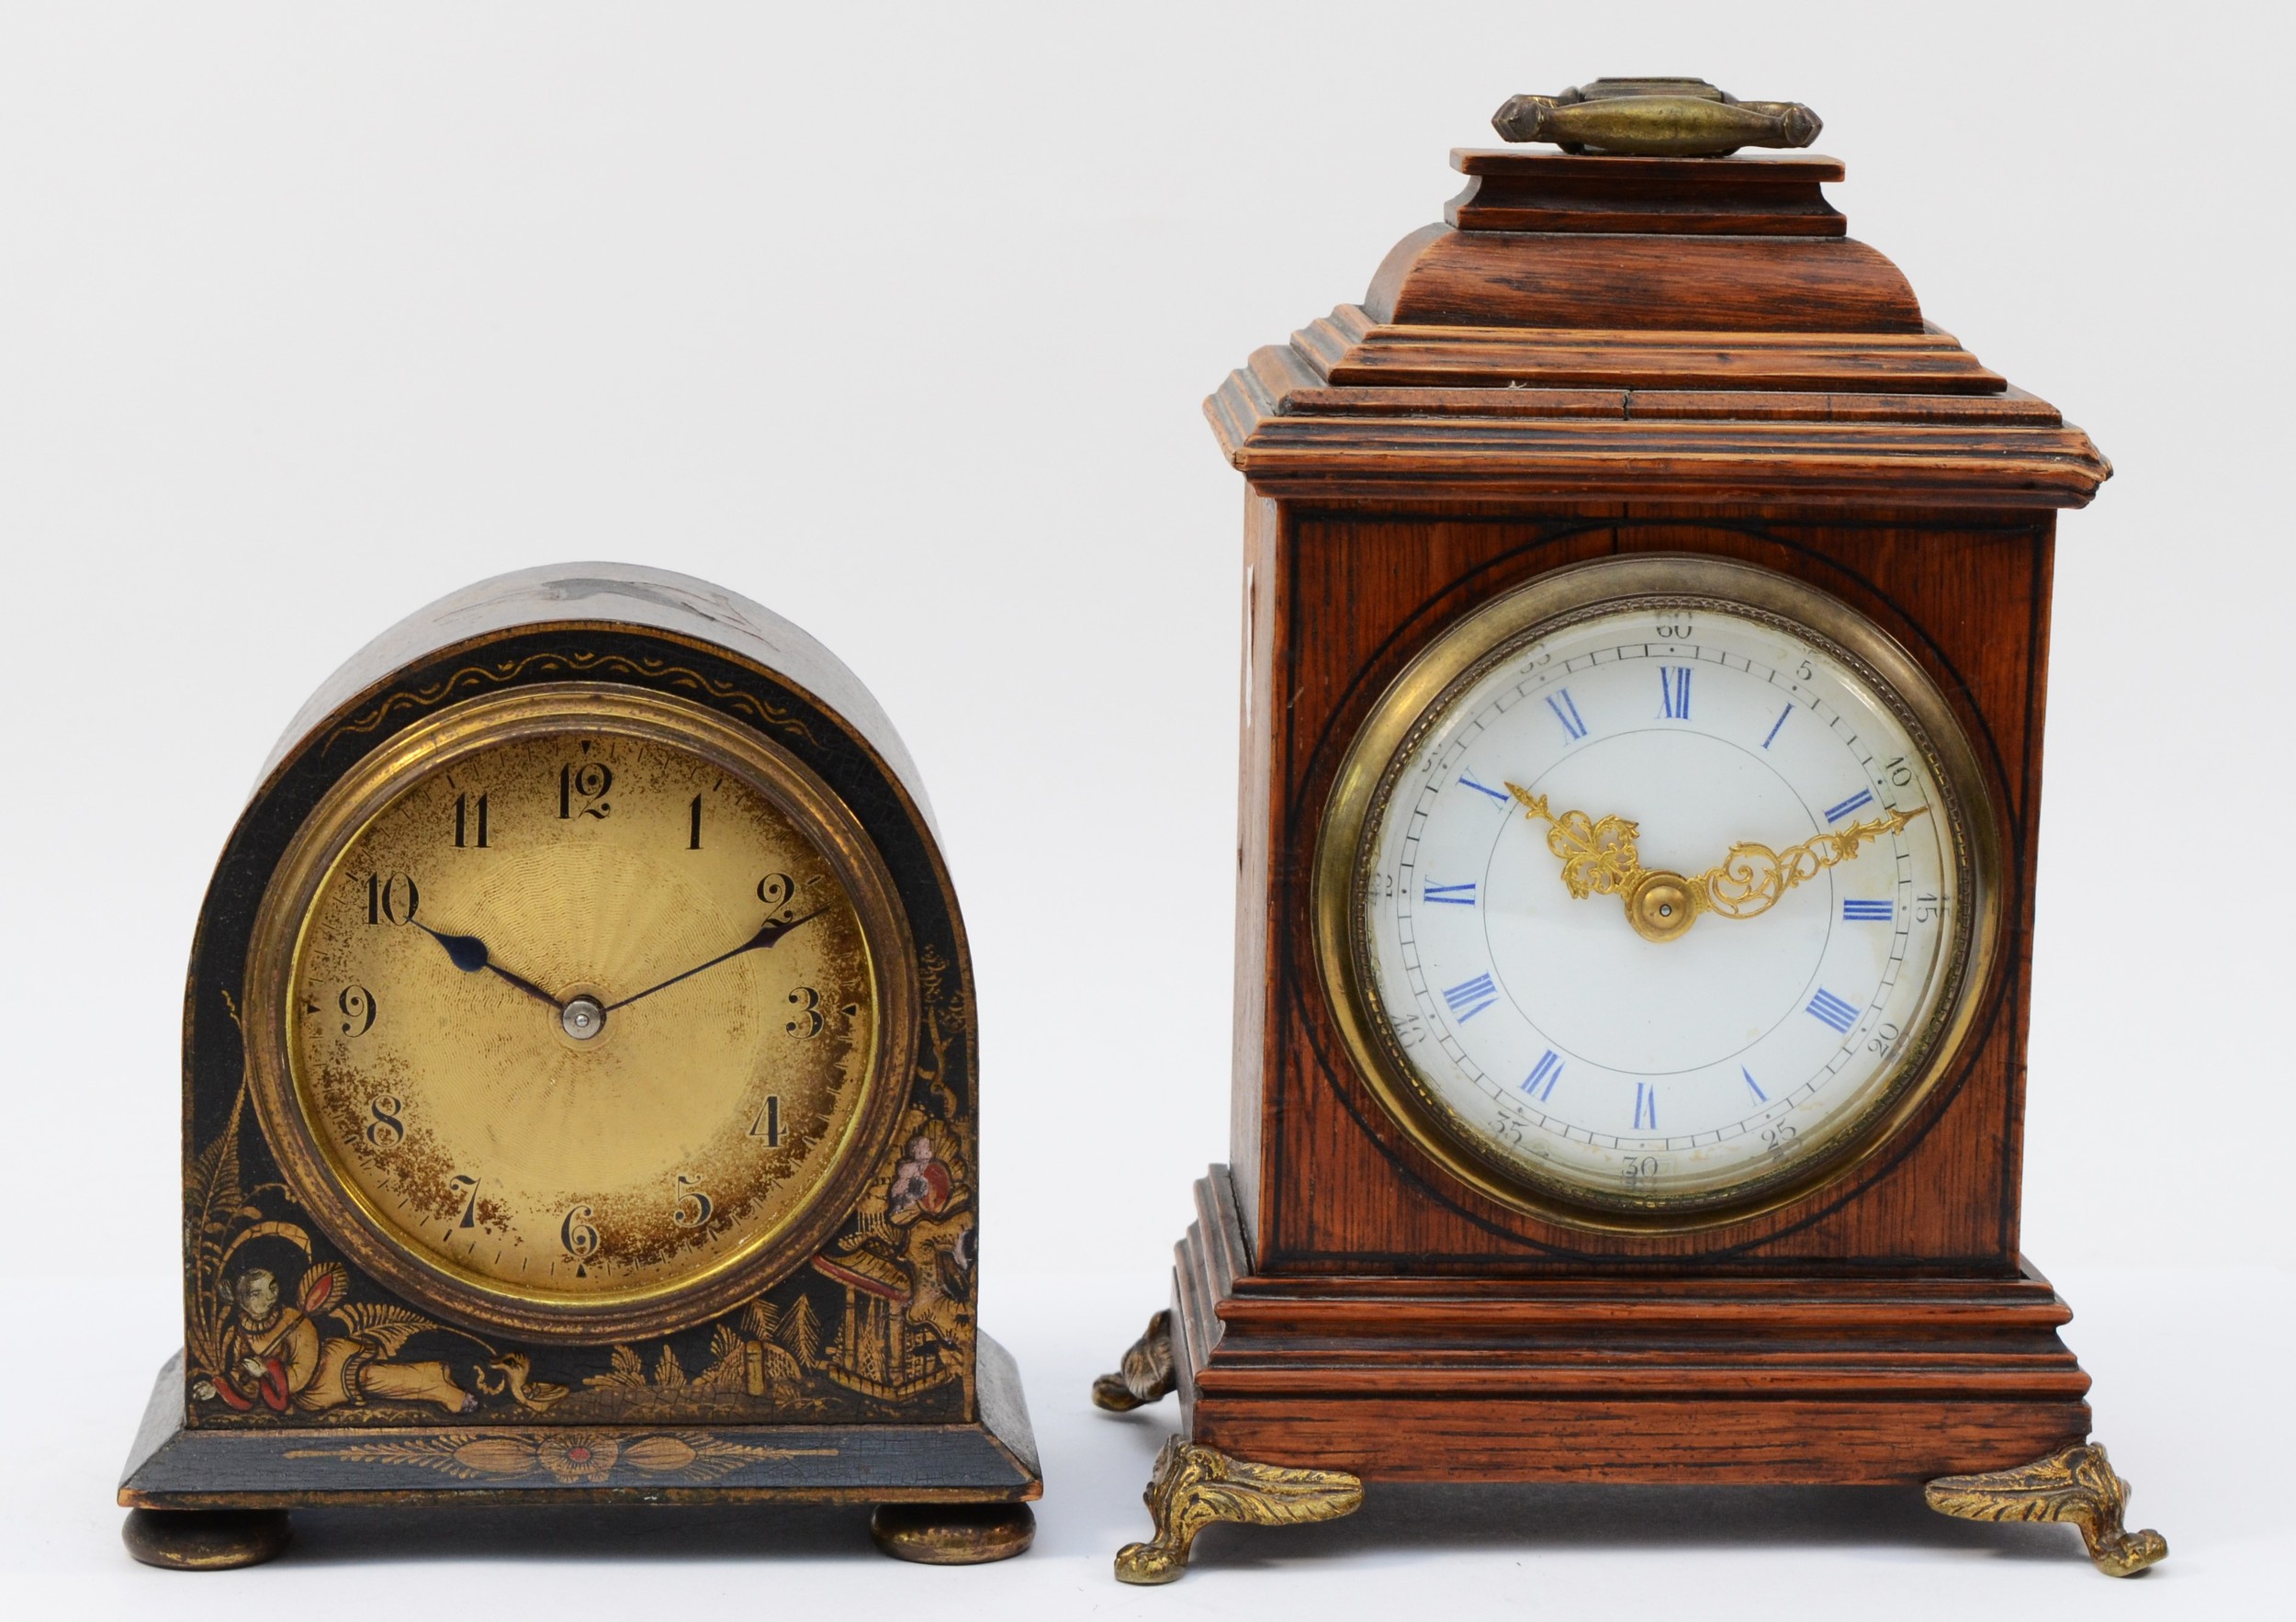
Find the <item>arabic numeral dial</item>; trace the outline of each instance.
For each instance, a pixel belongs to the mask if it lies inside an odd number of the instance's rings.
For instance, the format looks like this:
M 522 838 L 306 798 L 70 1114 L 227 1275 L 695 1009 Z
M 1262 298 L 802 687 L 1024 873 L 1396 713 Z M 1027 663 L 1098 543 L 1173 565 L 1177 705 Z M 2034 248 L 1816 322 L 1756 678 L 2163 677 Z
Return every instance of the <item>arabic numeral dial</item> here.
M 269 906 L 265 955 L 282 984 L 261 994 L 279 1028 L 259 1027 L 253 995 L 241 1010 L 260 1059 L 267 1041 L 287 1051 L 263 1109 L 303 1122 L 322 1163 L 288 1177 L 354 1240 L 346 1258 L 408 1301 L 490 1331 L 490 1344 L 524 1345 L 534 1324 L 592 1332 L 602 1319 L 630 1342 L 708 1323 L 805 1262 L 822 1202 L 857 1185 L 852 1162 L 889 1152 L 899 1122 L 878 1106 L 933 1059 L 916 1058 L 925 974 L 957 983 L 945 937 L 931 967 L 902 930 L 903 894 L 849 805 L 826 794 L 812 767 L 728 711 L 606 681 L 603 663 L 581 681 L 454 693 L 432 714 L 394 710 L 390 747 L 355 752 Z M 899 990 L 908 1030 L 888 1041 L 877 1018 L 881 987 Z

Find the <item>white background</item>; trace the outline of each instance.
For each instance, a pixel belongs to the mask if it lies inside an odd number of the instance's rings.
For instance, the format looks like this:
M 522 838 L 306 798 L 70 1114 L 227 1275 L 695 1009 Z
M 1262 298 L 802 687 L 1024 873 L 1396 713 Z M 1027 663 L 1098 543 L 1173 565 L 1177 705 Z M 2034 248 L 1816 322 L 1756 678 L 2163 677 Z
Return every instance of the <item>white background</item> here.
M 2283 7 L 2234 6 L 1509 5 L 799 7 L 552 6 L 0 6 L 0 646 L 11 698 L 0 767 L 0 1573 L 39 1614 L 527 1616 L 590 1611 L 1354 1616 L 1453 1607 L 1705 1614 L 2257 1614 L 2287 1557 L 2290 1309 L 2287 651 L 2296 623 L 2286 516 L 2289 237 Z M 1216 1530 L 1178 1588 L 1136 1594 L 1108 1576 L 1171 1405 L 1123 1421 L 1091 1414 L 1085 1391 L 1162 1299 L 1192 1178 L 1226 1150 L 1241 489 L 1198 412 L 1230 367 L 1364 287 L 1386 249 L 1458 188 L 1445 162 L 1508 93 L 1663 71 L 1818 108 L 1853 234 L 1896 257 L 1935 320 L 2091 431 L 2121 472 L 2062 532 L 2032 1053 L 2025 1242 L 2082 1314 L 2068 1336 L 2096 1377 L 2099 1431 L 2176 1555 L 2133 1585 L 2090 1573 L 2069 1529 L 1969 1527 L 1896 1493 L 1379 1490 L 1354 1521 L 1292 1533 Z M 1049 1479 L 1036 1552 L 999 1569 L 934 1572 L 879 1560 L 850 1512 L 706 1517 L 307 1517 L 294 1555 L 257 1572 L 186 1579 L 130 1565 L 109 1497 L 152 1373 L 176 1337 L 176 1042 L 182 967 L 206 876 L 262 757 L 308 692 L 369 635 L 456 585 L 531 562 L 635 558 L 720 580 L 808 626 L 872 686 L 923 767 L 965 902 L 978 968 L 985 1063 L 985 1322 L 1023 1360 Z

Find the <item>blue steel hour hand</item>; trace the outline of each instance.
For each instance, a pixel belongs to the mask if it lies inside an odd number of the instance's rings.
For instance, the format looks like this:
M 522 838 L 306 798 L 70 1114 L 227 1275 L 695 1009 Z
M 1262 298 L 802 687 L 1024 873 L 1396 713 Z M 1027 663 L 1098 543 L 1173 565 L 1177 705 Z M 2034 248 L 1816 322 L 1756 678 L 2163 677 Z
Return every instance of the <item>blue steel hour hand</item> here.
M 455 966 L 465 973 L 491 972 L 512 986 L 549 1006 L 554 1011 L 562 1009 L 559 1001 L 533 983 L 494 963 L 485 942 L 476 936 L 443 933 L 417 921 L 415 925 L 440 943 Z

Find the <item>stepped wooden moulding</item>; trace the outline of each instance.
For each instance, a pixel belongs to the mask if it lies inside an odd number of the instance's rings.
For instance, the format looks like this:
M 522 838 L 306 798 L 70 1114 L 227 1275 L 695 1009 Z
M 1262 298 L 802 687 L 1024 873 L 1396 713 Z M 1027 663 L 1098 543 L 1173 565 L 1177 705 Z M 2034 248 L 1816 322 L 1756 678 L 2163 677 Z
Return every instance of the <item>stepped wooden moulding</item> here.
M 1360 301 L 1257 352 L 1205 404 L 1229 461 L 1244 475 L 1246 625 L 1231 1157 L 1199 1183 L 1168 1310 L 1095 1391 L 1103 1408 L 1127 1409 L 1177 1391 L 1183 1429 L 1148 1489 L 1156 1536 L 1119 1556 L 1119 1576 L 1167 1582 L 1198 1531 L 1221 1519 L 1272 1524 L 1347 1513 L 1364 1482 L 1456 1481 L 1927 1484 L 1935 1507 L 1972 1518 L 2066 1519 L 2080 1526 L 2101 1569 L 2139 1571 L 2167 1552 L 2158 1537 L 2120 1526 L 2126 1488 L 2090 1441 L 2089 1381 L 2059 1334 L 2072 1315 L 2018 1241 L 2030 950 L 2055 513 L 2080 507 L 2110 475 L 2104 457 L 2047 402 L 2013 387 L 1925 317 L 1911 287 L 1885 255 L 1847 236 L 1820 187 L 1844 178 L 1826 157 L 1601 156 L 1462 150 L 1446 222 L 1412 232 L 1387 257 Z M 1660 866 L 1670 821 L 1694 814 L 1663 799 L 1602 796 L 1601 779 L 1571 763 L 1649 749 L 1706 748 L 1692 732 L 1764 675 L 1772 736 L 1708 739 L 1767 783 L 1784 715 L 1848 738 L 1844 797 L 1813 799 L 1774 917 L 1702 917 L 1679 944 L 1638 943 L 1602 893 L 1573 900 L 1547 853 L 1598 861 L 1572 841 L 1608 811 Z M 1559 1028 L 1550 990 L 1567 976 L 1525 930 L 1589 930 L 1581 939 L 1617 972 L 1675 974 L 1693 951 L 1783 951 L 1787 930 L 1806 929 L 1814 965 L 1871 950 L 1880 976 L 1861 1011 L 1851 998 L 1795 980 L 1773 1042 L 1832 1055 L 1791 1098 L 1761 1059 L 1705 1066 L 1744 1091 L 1732 1110 L 1668 1139 L 1657 1124 L 1720 1083 L 1600 1058 L 1615 1031 L 1530 1036 L 1520 1069 L 1479 1056 L 1516 1019 L 1525 1031 Z M 1579 799 L 1503 773 L 1534 716 L 1557 783 L 1595 782 Z M 1411 867 L 1473 813 L 1485 867 Z M 1593 701 L 1600 681 L 1647 704 L 1611 744 Z M 1480 915 L 1479 958 L 1451 974 L 1435 962 Z M 1851 806 L 1898 806 L 1845 845 Z M 1445 1079 L 1491 1071 L 1490 1105 Z M 1664 1004 L 1630 1023 L 1663 1046 Z

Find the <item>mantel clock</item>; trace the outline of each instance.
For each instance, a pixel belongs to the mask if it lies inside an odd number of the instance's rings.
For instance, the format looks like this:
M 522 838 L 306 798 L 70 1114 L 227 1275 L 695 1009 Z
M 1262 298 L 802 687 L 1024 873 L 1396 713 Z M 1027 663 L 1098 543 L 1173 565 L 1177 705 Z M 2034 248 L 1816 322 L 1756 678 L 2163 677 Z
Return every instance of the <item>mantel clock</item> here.
M 598 565 L 533 569 L 469 587 L 388 631 L 332 677 L 289 727 L 224 850 L 197 925 L 185 1007 L 185 1350 L 163 1370 L 119 1492 L 137 1557 L 169 1566 L 247 1564 L 284 1544 L 290 1506 L 415 1503 L 478 1492 L 492 1503 L 866 1500 L 887 1552 L 943 1562 L 998 1558 L 1027 1547 L 1040 1478 L 1014 1365 L 977 1327 L 974 1016 L 964 933 L 917 772 L 878 705 L 827 649 L 763 608 L 703 582 L 647 569 Z
M 1694 80 L 1633 80 L 1508 102 L 1501 133 L 1566 149 L 1455 152 L 1468 188 L 1381 265 L 1367 296 L 1253 356 L 1206 405 L 1223 450 L 1244 477 L 1246 631 L 1232 1159 L 1201 1182 L 1171 1302 L 1095 1397 L 1122 1410 L 1178 1389 L 1184 1418 L 1147 1491 L 1156 1535 L 1118 1556 L 1126 1581 L 1170 1581 L 1206 1524 L 1322 1519 L 1352 1511 L 1369 1480 L 1919 1483 L 1948 1515 L 2076 1522 L 2100 1568 L 2129 1575 L 2166 1554 L 2158 1534 L 2123 1530 L 2124 1485 L 2089 1438 L 2088 1380 L 2057 1334 L 2071 1313 L 2019 1249 L 2019 1160 L 2054 512 L 2086 504 L 2110 469 L 2086 436 L 1927 321 L 1904 277 L 1825 201 L 1833 159 L 1729 155 L 1742 145 L 1805 146 L 1819 127 L 1806 107 L 1736 101 Z

